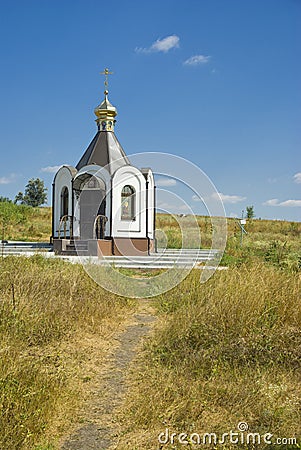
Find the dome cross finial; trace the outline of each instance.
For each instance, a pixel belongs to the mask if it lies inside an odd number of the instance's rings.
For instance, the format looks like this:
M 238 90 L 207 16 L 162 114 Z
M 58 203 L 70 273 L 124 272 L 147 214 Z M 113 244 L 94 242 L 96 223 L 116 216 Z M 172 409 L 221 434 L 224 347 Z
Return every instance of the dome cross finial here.
M 103 72 L 100 73 L 100 74 L 105 76 L 104 87 L 105 85 L 105 91 L 108 91 L 108 75 L 110 75 L 114 73 L 108 70 L 110 69 L 106 68 L 105 68 Z
M 108 76 L 114 73 L 107 68 L 100 74 L 105 76 L 104 87 L 105 85 L 105 92 L 104 90 L 105 97 L 103 101 L 93 110 L 97 118 L 96 121 L 99 131 L 114 131 L 114 126 L 116 121 L 115 116 L 117 115 L 117 111 L 115 107 L 111 104 L 108 98 Z

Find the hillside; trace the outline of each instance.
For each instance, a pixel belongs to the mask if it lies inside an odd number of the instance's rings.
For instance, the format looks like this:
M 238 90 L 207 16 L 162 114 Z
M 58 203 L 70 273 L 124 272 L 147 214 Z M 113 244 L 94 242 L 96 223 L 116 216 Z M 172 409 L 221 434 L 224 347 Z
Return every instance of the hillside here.
M 51 234 L 51 207 L 46 207 L 34 208 L 23 205 L 16 205 L 12 203 L 4 202 L 0 202 L 0 227 L 1 239 L 26 241 L 49 242 Z
M 0 202 L 0 216 L 1 230 L 5 239 L 44 242 L 48 242 L 51 234 L 51 207 L 47 207 L 33 208 L 21 205 L 15 205 L 11 203 Z M 278 241 L 283 243 L 287 242 L 295 248 L 301 234 L 301 222 L 294 222 L 270 220 L 253 219 L 249 221 L 245 227 L 248 233 L 244 238 L 244 244 L 248 245 L 251 241 L 258 247 L 262 246 L 262 242 L 274 241 Z M 164 214 L 157 214 L 156 228 L 160 230 L 158 236 L 159 242 L 165 243 L 167 238 L 168 247 L 175 248 L 180 248 L 182 244 L 181 239 L 181 230 L 178 222 L 180 219 L 184 226 L 189 228 L 191 226 L 189 216 L 185 219 L 175 216 Z M 201 232 L 202 247 L 207 248 L 211 246 L 211 232 L 212 226 L 210 217 L 204 216 L 195 216 Z M 231 244 L 240 243 L 240 229 L 235 218 L 227 218 L 228 238 Z
M 233 265 L 248 260 L 260 259 L 278 265 L 298 269 L 301 263 L 301 222 L 291 222 L 253 219 L 247 222 L 245 227 L 248 234 L 244 236 L 241 245 L 241 232 L 236 219 L 227 218 L 227 245 L 225 254 L 222 261 L 223 265 Z M 0 202 L 0 226 L 2 234 L 1 239 L 45 242 L 49 242 L 51 234 L 51 207 L 33 208 Z M 181 248 L 182 244 L 181 230 L 179 222 L 187 228 L 188 232 L 191 225 L 190 217 L 184 218 L 162 214 L 157 214 L 156 226 L 157 230 L 158 246 L 166 246 L 170 248 Z M 212 226 L 210 217 L 196 216 L 200 231 L 202 248 L 211 248 L 211 234 Z M 190 238 L 191 246 L 198 246 L 198 239 L 194 238 L 195 229 L 193 227 Z

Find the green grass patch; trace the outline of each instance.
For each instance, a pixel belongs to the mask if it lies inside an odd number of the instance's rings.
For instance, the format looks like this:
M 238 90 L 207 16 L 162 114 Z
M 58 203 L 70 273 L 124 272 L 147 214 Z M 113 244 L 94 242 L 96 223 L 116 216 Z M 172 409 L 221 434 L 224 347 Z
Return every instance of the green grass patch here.
M 8 202 L 0 202 L 0 235 L 1 239 L 10 240 L 30 241 L 45 242 L 49 242 L 51 234 L 51 207 L 39 207 L 35 208 L 24 205 L 18 205 Z

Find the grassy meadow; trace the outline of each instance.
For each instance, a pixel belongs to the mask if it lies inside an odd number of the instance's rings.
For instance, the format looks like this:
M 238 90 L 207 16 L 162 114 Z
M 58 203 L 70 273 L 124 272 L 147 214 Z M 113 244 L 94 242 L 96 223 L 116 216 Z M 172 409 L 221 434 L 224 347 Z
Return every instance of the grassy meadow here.
M 97 349 L 97 358 L 101 358 L 103 352 L 102 343 L 106 336 L 112 334 L 127 311 L 133 307 L 133 302 L 113 295 L 103 290 L 91 280 L 80 265 L 70 265 L 58 260 L 46 260 L 40 254 L 31 258 L 19 257 L 0 258 L 0 340 L 1 344 L 0 389 L 1 414 L 0 419 L 0 448 L 4 450 L 17 450 L 24 449 L 48 450 L 58 448 L 58 439 L 69 427 L 91 378 L 94 377 L 92 356 Z
M 178 449 L 185 447 L 177 442 L 158 445 L 158 435 L 168 429 L 170 433 L 215 433 L 219 436 L 231 430 L 236 431 L 238 422 L 247 422 L 250 432 L 272 433 L 274 438 L 297 438 L 301 443 L 301 306 L 300 301 L 301 223 L 250 219 L 246 225 L 247 234 L 241 243 L 240 229 L 234 219 L 229 219 L 227 247 L 221 263 L 229 269 L 217 272 L 207 283 L 199 284 L 200 271 L 195 270 L 176 288 L 151 300 L 155 306 L 158 322 L 154 335 L 147 342 L 128 378 L 130 388 L 124 406 L 118 415 L 119 450 Z M 104 338 L 114 332 L 125 314 L 133 310 L 135 302 L 110 294 L 96 285 L 79 265 L 72 265 L 59 260 L 47 260 L 39 255 L 30 258 L 10 257 L 0 259 L 0 336 L 1 344 L 0 389 L 1 412 L 0 423 L 0 449 L 58 450 L 59 439 L 68 429 L 93 375 L 94 359 L 102 356 Z M 11 206 L 9 210 L 0 204 L 4 239 L 48 241 L 51 233 L 51 213 L 49 208 L 26 208 Z M 165 215 L 157 215 L 159 244 L 175 248 L 181 247 L 180 229 L 175 218 Z M 211 221 L 205 217 L 197 217 L 203 249 L 211 245 Z M 186 448 L 244 449 L 271 448 L 257 445 L 236 445 L 194 446 L 191 442 Z M 275 447 L 279 449 L 301 448 L 287 443 Z M 98 342 L 97 352 L 92 350 L 91 343 Z
M 157 447 L 159 434 L 168 428 L 170 434 L 214 433 L 221 438 L 223 433 L 237 430 L 238 422 L 247 422 L 250 432 L 272 433 L 274 438 L 301 438 L 301 336 L 300 273 L 285 271 L 262 262 L 234 266 L 215 274 L 207 283 L 200 285 L 198 271 L 194 271 L 178 287 L 155 300 L 159 317 L 159 325 L 153 338 L 147 345 L 139 361 L 139 369 L 132 372 L 130 376 L 131 393 L 125 408 L 120 413 L 120 420 L 123 424 L 119 447 L 123 450 L 164 448 L 169 449 L 185 448 L 178 441 Z M 186 445 L 186 448 L 246 449 L 268 448 L 272 446 L 232 445 L 203 446 Z M 294 445 L 276 446 L 283 449 L 301 448 Z
M 245 262 L 265 261 L 280 267 L 298 271 L 301 266 L 301 222 L 276 221 L 255 219 L 249 220 L 245 226 L 247 234 L 243 236 L 243 240 L 241 243 L 241 230 L 236 219 L 227 218 L 227 243 L 225 253 L 221 263 L 226 266 L 233 265 L 239 265 Z M 170 248 L 182 248 L 181 226 L 189 228 L 191 225 L 192 231 L 190 235 L 191 248 L 197 248 L 199 243 L 194 224 L 189 217 L 180 218 L 180 217 L 161 214 L 158 214 L 156 223 L 159 230 L 158 246 L 162 246 L 166 245 Z M 200 230 L 201 244 L 201 248 L 210 248 L 212 244 L 211 240 L 212 230 L 212 226 L 210 218 L 197 216 L 196 219 Z
M 246 261 L 264 260 L 280 266 L 298 270 L 301 263 L 301 222 L 273 221 L 256 219 L 248 220 L 245 227 L 248 234 L 243 236 L 243 242 L 241 246 L 241 232 L 236 220 L 231 218 L 227 220 L 227 244 L 222 263 L 226 265 L 236 265 Z M 51 234 L 51 207 L 36 208 L 4 202 L 0 202 L 0 239 L 45 242 L 49 242 Z M 157 214 L 156 224 L 158 241 L 158 246 L 166 246 L 170 248 L 179 248 L 183 246 L 182 240 L 181 227 L 186 230 L 189 237 L 184 247 L 199 248 L 199 239 L 198 232 L 200 232 L 201 248 L 210 248 L 212 244 L 212 224 L 209 217 L 197 216 L 194 222 L 189 215 L 185 217 Z M 195 229 L 197 224 L 199 231 Z
M 51 234 L 51 207 L 46 207 L 35 208 L 25 205 L 17 205 L 7 202 L 0 202 L 0 239 L 43 242 L 49 242 Z
M 220 438 L 225 432 L 237 431 L 238 422 L 247 422 L 250 432 L 264 434 L 270 432 L 274 440 L 284 438 L 283 444 L 276 445 L 280 449 L 301 448 L 301 281 L 300 277 L 301 259 L 301 223 L 280 221 L 250 220 L 245 227 L 248 233 L 241 243 L 241 231 L 235 219 L 228 219 L 228 241 L 222 264 L 228 266 L 228 270 L 217 272 L 207 283 L 199 285 L 199 272 L 195 270 L 176 288 L 156 298 L 155 302 L 160 320 L 155 335 L 145 348 L 139 362 L 139 369 L 130 374 L 131 393 L 125 409 L 120 412 L 120 420 L 123 424 L 120 440 L 120 449 L 152 449 L 157 448 L 176 449 L 185 448 L 176 438 L 160 447 L 157 436 L 163 432 L 192 434 L 214 433 Z M 158 216 L 158 225 L 171 240 L 171 247 L 180 247 L 181 239 L 176 219 L 166 216 Z M 211 225 L 208 218 L 197 217 L 204 247 L 210 246 Z M 272 445 L 232 444 L 228 443 L 209 446 L 216 449 L 243 449 L 270 448 Z M 185 447 L 192 448 L 210 448 L 196 445 L 192 442 Z M 285 438 L 296 438 L 299 444 L 289 443 Z

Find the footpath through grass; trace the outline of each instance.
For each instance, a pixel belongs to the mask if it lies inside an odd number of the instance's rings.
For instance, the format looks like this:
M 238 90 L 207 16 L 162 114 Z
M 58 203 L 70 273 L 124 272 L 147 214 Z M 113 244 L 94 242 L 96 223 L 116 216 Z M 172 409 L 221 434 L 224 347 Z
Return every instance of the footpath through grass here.
M 156 303 L 161 319 L 161 324 L 154 338 L 145 349 L 138 368 L 130 376 L 131 392 L 126 408 L 119 414 L 123 426 L 118 449 L 154 449 L 158 448 L 177 449 L 185 448 L 178 440 L 180 433 L 198 433 L 201 437 L 206 433 L 214 433 L 221 439 L 222 434 L 237 430 L 238 422 L 247 422 L 250 432 L 263 434 L 272 433 L 273 439 L 297 437 L 300 444 L 301 434 L 301 328 L 300 273 L 291 273 L 263 263 L 237 266 L 217 273 L 205 284 L 199 285 L 199 272 L 195 270 L 175 289 L 157 298 Z M 272 447 L 255 445 L 231 444 L 226 439 L 226 445 L 209 445 L 205 446 L 185 445 L 189 448 L 251 449 Z M 158 435 L 166 430 L 170 433 L 176 433 L 173 443 L 166 441 L 166 445 L 159 446 Z M 287 443 L 276 447 L 281 449 L 301 448 Z
M 156 333 L 145 349 L 129 378 L 130 391 L 124 407 L 120 412 L 119 450 L 154 450 L 159 448 L 158 435 L 163 432 L 176 433 L 174 443 L 162 444 L 161 448 L 178 449 L 184 448 L 177 440 L 180 433 L 193 434 L 215 433 L 217 437 L 236 429 L 239 422 L 246 422 L 253 433 L 272 433 L 274 438 L 297 438 L 301 443 L 301 307 L 300 284 L 301 252 L 301 223 L 257 220 L 248 221 L 246 227 L 248 234 L 241 245 L 239 228 L 234 219 L 229 219 L 227 248 L 222 261 L 230 269 L 216 273 L 207 283 L 199 285 L 199 271 L 195 270 L 176 288 L 154 300 L 160 324 Z M 90 335 L 99 336 L 99 341 L 117 327 L 118 322 L 131 307 L 133 303 L 103 291 L 88 277 L 80 266 L 67 264 L 58 260 L 49 261 L 39 256 L 30 259 L 9 257 L 0 261 L 0 338 L 1 342 L 0 399 L 2 406 L 0 428 L 0 449 L 57 449 L 58 438 L 66 431 L 82 397 L 84 388 L 91 374 L 84 372 L 90 354 L 85 343 Z M 48 240 L 51 225 L 49 208 L 29 210 L 5 228 L 5 238 L 21 240 Z M 172 216 L 157 215 L 157 228 L 161 229 L 161 241 L 171 248 L 181 248 L 181 231 Z M 211 247 L 211 225 L 209 217 L 198 217 L 203 248 Z M 203 446 L 226 450 L 268 448 L 272 445 L 234 444 Z M 301 448 L 287 442 L 276 449 Z M 2 218 L 10 213 L 2 206 Z M 185 448 L 194 448 L 191 443 Z M 13 214 L 21 212 L 16 208 Z
M 57 448 L 58 439 L 69 427 L 71 418 L 75 414 L 90 380 L 91 372 L 87 367 L 94 362 L 89 360 L 92 353 L 88 343 L 96 336 L 99 347 L 97 358 L 101 358 L 101 342 L 114 331 L 119 323 L 133 305 L 132 301 L 112 295 L 99 287 L 90 279 L 81 266 L 68 264 L 58 260 L 47 260 L 38 255 L 30 258 L 20 257 L 8 257 L 0 260 L 0 344 L 1 354 L 0 377 L 0 402 L 1 406 L 0 425 L 0 448 L 4 450 L 37 449 L 43 450 Z

